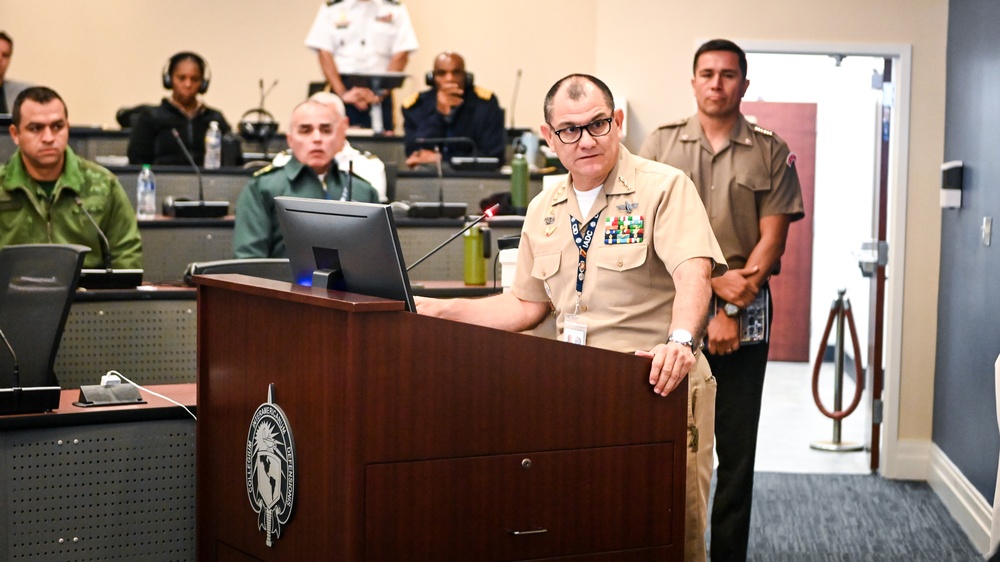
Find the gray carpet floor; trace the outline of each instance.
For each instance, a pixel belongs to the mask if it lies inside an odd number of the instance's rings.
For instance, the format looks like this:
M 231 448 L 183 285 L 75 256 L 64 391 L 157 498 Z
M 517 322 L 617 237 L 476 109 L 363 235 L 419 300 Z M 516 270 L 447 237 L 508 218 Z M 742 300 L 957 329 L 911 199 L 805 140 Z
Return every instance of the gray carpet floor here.
M 755 476 L 754 498 L 749 549 L 749 560 L 760 562 L 843 562 L 847 561 L 924 562 L 967 562 L 983 560 L 927 483 L 887 480 L 875 475 L 803 474 L 759 472 Z

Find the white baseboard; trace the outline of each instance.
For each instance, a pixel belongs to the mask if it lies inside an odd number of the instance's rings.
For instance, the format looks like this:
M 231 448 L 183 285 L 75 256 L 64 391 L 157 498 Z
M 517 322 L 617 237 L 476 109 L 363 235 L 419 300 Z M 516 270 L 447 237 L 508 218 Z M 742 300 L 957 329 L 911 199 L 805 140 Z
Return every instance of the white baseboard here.
M 910 480 L 927 481 L 931 457 L 931 448 L 933 444 L 929 441 L 898 440 L 892 451 L 884 451 L 884 456 L 880 474 L 887 479 Z
M 945 505 L 949 512 L 981 553 L 987 553 L 990 549 L 990 533 L 993 514 L 989 503 L 964 475 L 936 445 L 931 444 L 929 471 L 926 478 L 932 489 Z

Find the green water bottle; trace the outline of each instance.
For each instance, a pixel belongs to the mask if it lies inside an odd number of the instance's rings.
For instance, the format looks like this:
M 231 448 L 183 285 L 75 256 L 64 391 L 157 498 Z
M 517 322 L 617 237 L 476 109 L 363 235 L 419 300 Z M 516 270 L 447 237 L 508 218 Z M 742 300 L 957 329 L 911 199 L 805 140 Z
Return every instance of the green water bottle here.
M 477 224 L 464 233 L 464 284 L 472 286 L 482 286 L 486 284 L 486 265 L 491 253 L 490 230 L 487 225 Z
M 512 205 L 516 214 L 525 215 L 528 202 L 529 168 L 525 155 L 526 148 L 519 140 L 515 147 L 515 153 L 511 165 L 511 195 Z

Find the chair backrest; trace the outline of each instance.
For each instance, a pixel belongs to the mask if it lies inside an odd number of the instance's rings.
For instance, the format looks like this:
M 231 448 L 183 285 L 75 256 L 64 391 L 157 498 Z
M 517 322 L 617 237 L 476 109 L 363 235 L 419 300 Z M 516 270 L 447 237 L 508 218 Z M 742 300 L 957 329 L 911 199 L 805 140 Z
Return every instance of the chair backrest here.
M 91 249 L 80 245 L 46 244 L 10 245 L 0 249 L 0 327 L 16 354 L 20 387 L 58 386 L 58 380 L 53 370 L 63 331 L 78 283 L 85 253 Z M 13 372 L 14 361 L 5 345 L 0 344 L 0 387 L 14 387 Z
M 184 275 L 185 283 L 193 286 L 192 275 L 203 274 L 240 274 L 280 281 L 294 282 L 288 258 L 250 258 L 246 259 L 232 259 L 190 263 Z

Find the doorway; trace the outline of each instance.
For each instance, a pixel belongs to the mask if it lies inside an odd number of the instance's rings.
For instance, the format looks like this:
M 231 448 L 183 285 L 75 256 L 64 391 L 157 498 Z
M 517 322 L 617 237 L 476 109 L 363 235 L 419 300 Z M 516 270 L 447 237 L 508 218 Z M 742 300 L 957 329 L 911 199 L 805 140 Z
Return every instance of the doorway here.
M 880 473 L 892 478 L 898 414 L 898 373 L 900 342 L 892 327 L 901 323 L 903 232 L 905 226 L 906 146 L 908 115 L 909 46 L 888 46 L 873 48 L 863 46 L 779 45 L 763 43 L 743 43 L 748 53 L 750 86 L 744 101 L 817 103 L 817 133 L 813 255 L 809 329 L 810 357 L 827 344 L 819 341 L 838 288 L 845 288 L 851 302 L 859 338 L 863 343 L 868 338 L 870 281 L 862 276 L 858 264 L 861 245 L 872 238 L 873 199 L 878 180 L 879 146 L 883 132 L 891 142 L 887 160 L 889 172 L 889 228 L 887 238 L 892 271 L 885 308 L 885 352 L 880 362 L 884 367 L 886 395 L 881 437 L 874 446 L 883 448 Z M 883 93 L 879 79 L 887 58 L 894 62 L 896 88 L 887 90 L 893 118 L 884 131 L 880 103 Z M 760 124 L 781 134 L 781 125 Z M 867 436 L 845 436 L 845 440 L 867 440 Z M 863 365 L 870 364 L 863 349 L 861 359 Z M 806 363 L 802 377 L 812 374 Z M 871 410 L 870 398 L 864 408 Z M 854 416 L 867 414 L 859 409 Z

